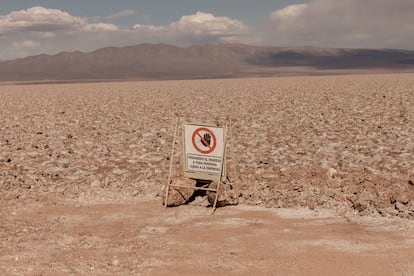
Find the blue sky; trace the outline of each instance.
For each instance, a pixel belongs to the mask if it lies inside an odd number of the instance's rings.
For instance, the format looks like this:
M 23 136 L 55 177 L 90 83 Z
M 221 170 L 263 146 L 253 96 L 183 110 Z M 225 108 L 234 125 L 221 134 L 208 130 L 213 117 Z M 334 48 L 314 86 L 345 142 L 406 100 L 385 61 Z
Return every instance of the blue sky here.
M 92 51 L 101 47 L 130 45 L 142 43 L 167 43 L 183 46 L 205 43 L 240 43 L 260 45 L 287 46 L 298 46 L 309 45 L 321 47 L 370 48 L 394 48 L 414 50 L 414 1 L 410 0 L 287 0 L 258 0 L 254 1 L 240 0 L 161 0 L 142 1 L 122 0 L 113 1 L 104 0 L 0 0 L 0 60 L 15 58 L 43 53 L 54 54 L 64 51 Z

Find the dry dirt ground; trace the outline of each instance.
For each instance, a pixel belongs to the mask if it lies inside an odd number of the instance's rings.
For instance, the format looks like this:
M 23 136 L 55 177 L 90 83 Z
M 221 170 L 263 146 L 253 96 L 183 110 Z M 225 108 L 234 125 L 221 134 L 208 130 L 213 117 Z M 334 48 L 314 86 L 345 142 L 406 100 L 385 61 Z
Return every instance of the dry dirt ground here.
M 0 85 L 0 274 L 11 275 L 104 274 L 188 274 L 341 275 L 413 275 L 414 174 L 414 75 L 410 74 L 380 75 L 177 81 L 74 84 Z M 240 206 L 219 208 L 213 217 L 201 196 L 187 206 L 163 209 L 160 195 L 167 178 L 174 121 L 176 112 L 184 115 L 183 120 L 214 120 L 229 116 L 233 123 L 232 156 L 228 172 L 233 185 L 239 189 Z M 180 175 L 180 151 L 175 156 L 173 174 Z
M 414 227 L 405 220 L 384 218 L 338 216 L 329 211 L 311 211 L 307 209 L 267 209 L 262 207 L 242 206 L 219 208 L 213 216 L 211 210 L 201 206 L 187 205 L 166 209 L 157 201 L 113 202 L 80 202 L 66 201 L 49 196 L 34 202 L 16 202 L 1 203 L 3 224 L 0 229 L 1 248 L 0 253 L 0 274 L 5 275 L 208 275 L 414 275 Z

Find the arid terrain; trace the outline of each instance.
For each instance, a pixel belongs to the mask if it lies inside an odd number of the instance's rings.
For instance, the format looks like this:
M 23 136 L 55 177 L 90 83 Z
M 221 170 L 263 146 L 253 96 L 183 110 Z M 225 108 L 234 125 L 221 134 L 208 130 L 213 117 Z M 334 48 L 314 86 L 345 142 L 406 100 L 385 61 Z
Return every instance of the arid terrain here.
M 380 74 L 374 75 L 295 77 L 177 81 L 159 81 L 18 85 L 0 84 L 0 274 L 5 275 L 132 275 L 414 275 L 414 74 Z M 240 189 L 239 205 L 219 208 L 213 216 L 203 197 L 198 197 L 188 205 L 165 209 L 161 204 L 162 189 L 167 181 L 170 151 L 177 112 L 183 120 L 213 121 L 228 117 L 232 123 L 232 154 L 229 158 L 228 174 L 232 183 Z M 179 176 L 181 152 L 176 151 L 173 174 Z

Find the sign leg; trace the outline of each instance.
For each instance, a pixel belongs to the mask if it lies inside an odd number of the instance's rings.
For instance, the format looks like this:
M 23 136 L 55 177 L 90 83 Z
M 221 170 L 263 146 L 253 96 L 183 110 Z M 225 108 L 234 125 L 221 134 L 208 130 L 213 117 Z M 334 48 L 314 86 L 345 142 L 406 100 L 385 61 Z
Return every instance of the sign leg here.
M 170 163 L 168 177 L 166 187 L 165 185 L 166 192 L 164 205 L 165 205 L 166 208 L 168 204 L 168 198 L 169 194 L 172 170 L 174 153 L 175 151 L 175 145 L 177 133 L 178 123 L 179 118 L 177 114 L 176 119 L 174 134 L 172 145 L 172 148 L 170 156 Z
M 223 151 L 221 155 L 222 160 L 220 170 L 219 178 L 217 186 L 216 196 L 214 201 L 212 214 L 216 213 L 215 212 L 218 199 L 219 195 L 220 187 L 222 181 L 222 177 L 223 169 L 225 161 L 224 158 L 225 154 L 226 142 L 224 138 L 223 149 Z M 227 122 L 226 121 L 225 130 L 226 131 L 228 126 Z M 225 135 L 224 136 L 225 138 Z

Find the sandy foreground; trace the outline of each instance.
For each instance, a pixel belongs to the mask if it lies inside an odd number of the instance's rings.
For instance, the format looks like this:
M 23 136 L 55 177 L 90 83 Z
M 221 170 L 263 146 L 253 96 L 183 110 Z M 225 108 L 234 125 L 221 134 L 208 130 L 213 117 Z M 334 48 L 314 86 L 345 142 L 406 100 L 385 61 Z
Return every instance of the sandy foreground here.
M 252 275 L 414 275 L 414 74 L 378 75 L 144 82 L 17 85 L 0 84 L 0 275 L 112 274 L 177 275 Z M 219 208 L 213 216 L 203 197 L 198 197 L 188 205 L 167 209 L 162 206 L 160 196 L 167 177 L 175 116 L 177 112 L 189 120 L 213 120 L 229 117 L 233 124 L 232 156 L 228 172 L 233 184 L 238 187 L 240 205 Z M 180 151 L 174 158 L 174 175 L 180 175 Z

